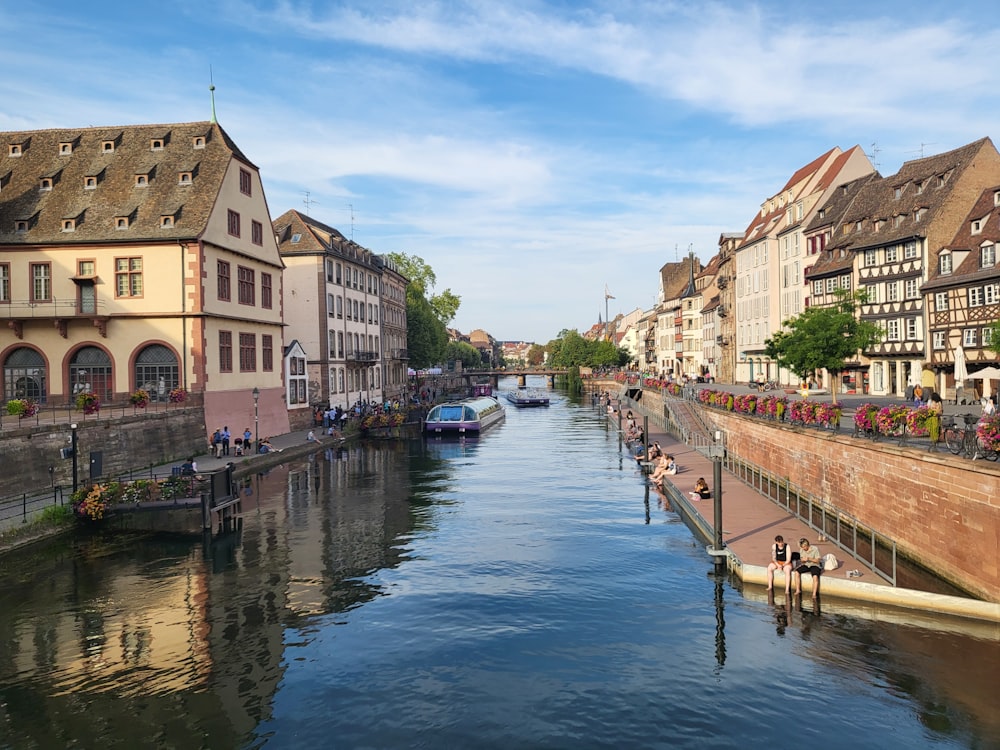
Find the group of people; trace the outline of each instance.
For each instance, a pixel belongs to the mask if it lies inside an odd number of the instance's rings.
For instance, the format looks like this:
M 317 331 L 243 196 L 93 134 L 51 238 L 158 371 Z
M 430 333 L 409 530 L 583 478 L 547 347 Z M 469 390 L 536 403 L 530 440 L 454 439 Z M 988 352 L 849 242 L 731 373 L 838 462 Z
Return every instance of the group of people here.
M 777 535 L 771 549 L 771 561 L 767 568 L 767 590 L 773 590 L 775 572 L 781 570 L 784 575 L 786 593 L 790 593 L 792 583 L 795 587 L 795 594 L 801 594 L 801 573 L 810 573 L 812 580 L 812 598 L 818 597 L 820 577 L 823 569 L 822 558 L 819 548 L 813 545 L 804 537 L 799 540 L 799 547 L 798 551 L 792 551 L 781 535 Z
M 234 441 L 227 425 L 222 428 L 217 428 L 213 433 L 209 441 L 210 445 L 210 452 L 217 458 L 231 455 L 242 456 L 247 452 L 252 452 L 252 442 L 253 434 L 247 426 L 244 431 L 242 437 L 238 436 Z

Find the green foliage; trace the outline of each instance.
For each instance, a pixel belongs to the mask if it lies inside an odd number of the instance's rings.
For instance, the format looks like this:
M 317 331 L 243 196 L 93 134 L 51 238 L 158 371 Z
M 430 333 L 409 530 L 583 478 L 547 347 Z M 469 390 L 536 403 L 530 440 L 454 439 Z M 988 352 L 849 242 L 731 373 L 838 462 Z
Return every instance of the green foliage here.
M 445 326 L 453 320 L 461 304 L 461 298 L 448 288 L 438 294 L 432 294 L 436 281 L 436 276 L 431 266 L 419 256 L 411 256 L 404 253 L 395 252 L 388 254 L 389 259 L 395 264 L 397 268 L 410 282 L 407 288 L 408 294 L 411 288 L 416 288 L 428 302 L 436 318 Z
M 546 348 L 549 353 L 549 364 L 555 367 L 576 367 L 621 366 L 628 362 L 629 356 L 626 350 L 615 347 L 613 343 L 605 340 L 594 341 L 583 338 L 576 330 L 564 330 L 557 339 L 550 341 Z M 529 363 L 531 354 L 529 351 Z
M 799 315 L 784 322 L 783 328 L 765 341 L 765 353 L 783 367 L 787 368 L 804 380 L 816 370 L 824 369 L 833 375 L 843 372 L 845 361 L 856 356 L 858 352 L 868 349 L 881 340 L 882 331 L 876 324 L 858 319 L 855 308 L 865 300 L 863 292 L 851 293 L 845 290 L 840 290 L 837 303 L 829 306 L 810 307 Z
M 60 526 L 74 521 L 72 506 L 68 505 L 51 505 L 43 509 L 37 518 L 37 522 L 43 525 L 52 526 Z
M 991 343 L 986 348 L 995 353 L 1000 355 L 1000 321 L 994 321 L 989 328 L 992 332 Z
M 483 363 L 480 351 L 467 342 L 449 342 L 446 347 L 444 358 L 447 362 L 456 361 L 461 361 L 464 368 L 476 368 L 481 367 Z
M 539 366 L 544 362 L 545 352 L 546 352 L 545 348 L 537 344 L 532 344 L 529 348 L 526 356 L 528 366 Z
M 419 369 L 425 368 L 440 363 L 444 360 L 448 339 L 447 331 L 444 324 L 437 318 L 423 294 L 415 287 L 407 287 L 407 344 L 410 366 Z
M 575 395 L 579 395 L 583 389 L 583 382 L 580 373 L 579 367 L 575 366 L 569 367 L 568 376 L 568 393 Z

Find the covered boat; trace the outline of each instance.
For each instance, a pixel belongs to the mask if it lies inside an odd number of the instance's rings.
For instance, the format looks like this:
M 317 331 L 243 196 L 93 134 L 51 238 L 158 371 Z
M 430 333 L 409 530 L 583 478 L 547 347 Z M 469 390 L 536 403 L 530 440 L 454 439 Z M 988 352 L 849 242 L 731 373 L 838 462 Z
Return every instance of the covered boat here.
M 548 406 L 550 402 L 549 396 L 543 392 L 527 388 L 520 388 L 506 392 L 506 397 L 508 401 L 518 407 L 533 407 Z
M 480 432 L 503 421 L 505 417 L 504 407 L 495 398 L 483 396 L 460 401 L 441 404 L 434 406 L 427 415 L 424 428 L 426 433 L 435 434 L 460 434 Z

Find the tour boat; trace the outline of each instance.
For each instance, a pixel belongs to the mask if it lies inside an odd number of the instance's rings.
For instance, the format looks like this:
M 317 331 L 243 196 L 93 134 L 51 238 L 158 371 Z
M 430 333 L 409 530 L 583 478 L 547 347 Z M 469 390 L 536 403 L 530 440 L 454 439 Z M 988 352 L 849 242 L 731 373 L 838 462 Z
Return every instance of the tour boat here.
M 424 432 L 431 434 L 453 434 L 457 435 L 482 432 L 505 419 L 505 408 L 493 397 L 484 396 L 465 400 L 436 405 L 430 410 L 425 421 Z
M 526 388 L 517 388 L 519 389 L 509 391 L 505 394 L 508 401 L 518 407 L 533 407 L 548 406 L 550 402 L 548 395 L 542 392 Z

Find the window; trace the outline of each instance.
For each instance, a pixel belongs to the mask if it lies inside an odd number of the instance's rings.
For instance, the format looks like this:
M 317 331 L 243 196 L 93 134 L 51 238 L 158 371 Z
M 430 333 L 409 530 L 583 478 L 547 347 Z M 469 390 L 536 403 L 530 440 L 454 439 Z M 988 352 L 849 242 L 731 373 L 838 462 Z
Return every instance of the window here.
M 334 302 L 334 296 L 331 294 L 327 294 L 327 312 L 329 317 L 333 317 L 335 313 L 334 312 L 335 307 Z
M 905 323 L 906 325 L 906 340 L 917 340 L 918 338 L 917 318 L 911 317 L 906 319 Z
M 975 307 L 982 306 L 984 302 L 983 287 L 970 287 L 968 290 L 968 303 L 969 307 Z
M 990 347 L 993 343 L 993 331 L 992 327 L 986 327 L 981 329 L 981 340 L 983 348 Z
M 985 304 L 990 305 L 997 304 L 1000 300 L 1000 284 L 994 283 L 992 284 L 986 284 L 984 287 L 984 300 Z
M 878 290 L 878 284 L 870 284 L 865 286 L 864 290 L 866 295 L 866 302 L 869 304 L 873 304 L 877 303 L 879 299 Z
M 344 338 L 342 332 L 337 332 L 337 357 L 343 358 L 344 354 Z M 343 388 L 343 385 L 340 386 Z M 342 384 L 342 378 L 341 381 Z
M 981 252 L 980 267 L 982 268 L 993 267 L 996 262 L 996 246 L 992 244 L 981 247 Z
M 228 234 L 235 237 L 240 237 L 240 214 L 232 209 L 228 209 Z
M 813 293 L 816 297 L 822 295 L 823 291 L 823 280 L 815 280 L 812 285 L 813 287 Z
M 150 140 L 150 150 L 154 151 L 158 151 L 164 149 L 164 139 L 160 138 L 156 138 Z
M 904 259 L 913 259 L 917 258 L 917 242 L 912 240 L 904 243 L 903 250 L 903 255 Z
M 149 176 L 146 174 L 136 174 L 134 183 L 136 187 L 147 187 L 149 183 Z
M 914 219 L 916 222 L 920 222 L 926 214 L 928 209 L 924 207 L 921 207 L 916 210 L 914 214 Z
M 901 196 L 902 192 L 902 187 L 898 186 L 894 188 L 894 198 L 898 200 Z
M 248 170 L 241 168 L 240 171 L 240 192 L 248 196 L 252 194 L 251 185 L 252 187 L 252 181 L 251 174 Z
M 80 260 L 78 262 L 77 277 L 92 277 L 96 276 L 96 261 L 92 260 Z
M 973 234 L 977 234 L 981 232 L 981 220 L 973 220 L 971 223 L 971 231 Z
M 233 358 L 232 335 L 231 331 L 219 331 L 219 368 L 221 372 L 232 372 L 233 368 Z
M 116 270 L 115 274 L 116 280 L 116 297 L 135 297 L 142 296 L 143 290 L 142 265 L 142 257 L 115 258 Z
M 328 258 L 324 261 L 326 277 L 327 282 L 333 283 L 333 261 Z
M 273 336 L 268 334 L 262 334 L 262 367 L 263 371 L 273 371 Z
M 179 172 L 178 184 L 184 186 L 190 186 L 192 183 L 192 172 L 188 171 Z
M 128 229 L 130 220 L 128 216 L 119 216 L 115 218 L 115 230 L 124 230 Z
M 840 278 L 841 285 L 841 289 L 847 290 L 851 289 L 851 285 L 852 279 L 850 274 L 845 275 Z
M 160 220 L 160 224 L 161 228 L 172 228 L 174 225 L 174 215 L 166 214 L 161 216 Z
M 920 278 L 910 278 L 905 281 L 905 293 L 906 299 L 917 299 L 919 296 L 919 286 Z
M 886 302 L 896 302 L 900 301 L 900 283 L 896 281 L 886 283 Z
M 74 232 L 76 228 L 76 220 L 71 218 L 69 219 L 63 219 L 61 225 L 62 223 L 62 232 Z
M 864 253 L 864 265 L 867 267 L 875 266 L 878 262 L 877 250 L 873 249 L 866 249 Z
M 102 141 L 101 148 L 102 153 L 113 153 L 115 149 L 115 141 L 111 140 Z
M 934 331 L 932 335 L 932 345 L 934 350 L 944 350 L 946 343 L 946 332 L 942 331 Z
M 84 181 L 84 189 L 96 189 L 98 181 L 96 176 L 85 176 Z
M 261 304 L 263 309 L 272 309 L 272 274 L 262 272 L 261 277 L 262 294 L 261 295 L 262 300 Z
M 340 263 L 336 263 L 336 277 L 335 281 L 338 285 L 342 283 L 342 267 Z
M 836 279 L 832 277 L 826 279 L 826 293 L 833 293 L 836 288 Z
M 976 329 L 963 329 L 963 347 L 969 348 L 973 348 L 977 347 L 977 333 Z
M 341 296 L 337 296 L 336 301 L 336 315 L 338 319 L 343 319 L 343 300 Z
M 946 311 L 949 309 L 948 292 L 937 292 L 935 295 L 935 311 Z
M 224 301 L 231 301 L 231 266 L 229 262 L 219 260 L 217 263 L 217 295 L 219 300 Z
M 0 302 L 11 302 L 10 274 L 10 263 L 0 263 Z
M 899 246 L 893 245 L 886 248 L 885 253 L 887 263 L 894 263 L 898 261 L 899 257 Z
M 192 140 L 192 144 L 194 149 L 204 149 L 206 144 L 206 140 L 204 136 L 195 136 Z
M 940 255 L 939 262 L 940 274 L 950 274 L 952 271 L 952 255 L 948 252 L 944 252 Z
M 256 371 L 256 335 L 252 333 L 239 333 L 239 350 L 240 372 L 252 372 Z
M 900 341 L 900 334 L 899 319 L 892 319 L 887 321 L 886 322 L 886 341 Z
M 44 191 L 51 191 L 53 187 L 53 179 L 50 177 L 43 177 L 40 180 L 39 190 Z
M 255 305 L 255 274 L 254 270 L 243 266 L 238 266 L 238 303 L 248 305 Z
M 251 239 L 253 244 L 260 246 L 263 246 L 263 227 L 262 223 L 256 220 L 252 220 L 252 234 Z

